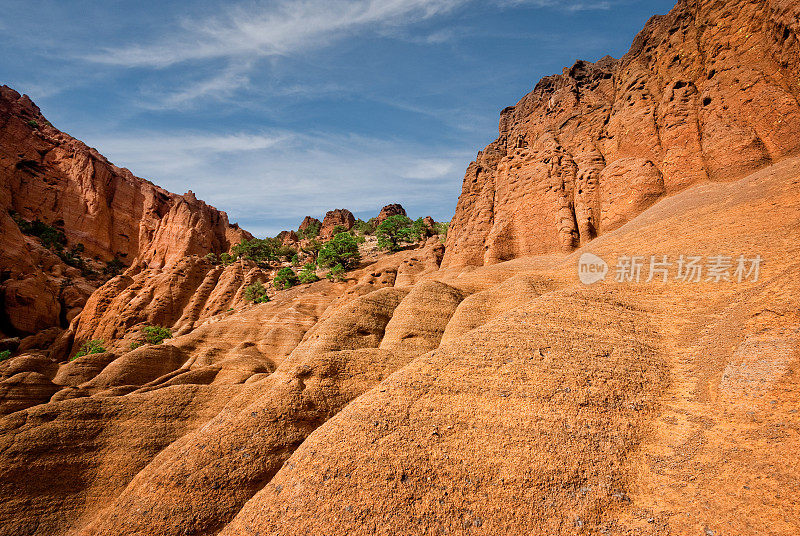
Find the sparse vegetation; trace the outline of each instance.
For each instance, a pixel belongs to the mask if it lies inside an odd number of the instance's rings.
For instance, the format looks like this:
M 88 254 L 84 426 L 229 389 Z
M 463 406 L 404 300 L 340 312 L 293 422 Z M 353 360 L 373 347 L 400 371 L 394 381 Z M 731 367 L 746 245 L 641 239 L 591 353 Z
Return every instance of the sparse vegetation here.
M 235 261 L 234 257 L 228 253 L 222 253 L 219 258 L 221 263 L 226 266 L 230 265 L 231 264 Z
M 126 267 L 126 266 L 116 255 L 112 260 L 107 262 L 103 270 L 104 275 L 110 278 L 120 274 Z
M 33 128 L 39 128 L 39 123 L 35 120 L 29 120 L 28 122 L 27 120 L 27 125 Z
M 299 271 L 298 276 L 299 281 L 304 284 L 319 281 L 319 278 L 316 274 L 316 264 L 312 263 L 306 263 L 303 268 Z
M 414 222 L 406 216 L 400 215 L 390 216 L 377 227 L 376 232 L 378 239 L 378 247 L 385 250 L 396 251 L 400 249 L 402 243 L 413 243 L 417 242 L 424 236 L 426 227 L 421 217 Z
M 280 259 L 291 263 L 291 259 L 297 255 L 297 249 L 291 246 L 285 245 L 280 245 L 276 251 L 276 256 Z
M 261 239 L 255 238 L 250 240 L 243 240 L 231 248 L 231 253 L 234 258 L 239 258 L 248 259 L 260 264 L 264 264 L 278 259 L 280 245 L 276 239 L 272 238 Z
M 278 271 L 273 281 L 275 288 L 279 290 L 286 290 L 298 284 L 299 280 L 296 273 L 289 267 L 285 267 Z
M 363 236 L 370 235 L 374 234 L 377 226 L 377 218 L 372 218 L 366 222 L 360 219 L 356 220 L 353 230 L 357 233 Z
M 443 222 L 436 222 L 434 225 L 434 233 L 441 237 L 443 243 L 446 239 L 449 226 L 449 223 Z
M 219 263 L 219 259 L 215 253 L 211 252 L 204 256 L 204 259 L 208 262 L 215 265 Z
M 159 326 L 147 325 L 142 328 L 142 332 L 144 333 L 147 343 L 156 345 L 161 344 L 163 340 L 171 338 L 172 334 L 170 329 Z
M 361 259 L 358 247 L 358 241 L 353 235 L 348 232 L 344 232 L 335 235 L 332 239 L 323 245 L 319 252 L 317 259 L 318 265 L 322 267 L 331 267 L 340 264 L 345 270 L 355 267 Z
M 337 264 L 332 267 L 326 275 L 326 278 L 333 282 L 340 281 L 340 282 L 345 280 L 344 276 L 345 272 L 345 269 L 342 264 Z
M 104 346 L 105 342 L 103 339 L 95 339 L 84 342 L 76 353 L 71 360 L 74 360 L 81 357 L 92 354 L 96 354 L 106 352 L 106 350 Z
M 270 301 L 266 289 L 261 281 L 256 281 L 245 288 L 243 296 L 245 300 L 256 304 L 265 303 Z M 232 307 L 229 311 L 233 311 Z
M 302 251 L 312 257 L 312 259 L 316 260 L 318 256 L 319 252 L 323 245 L 318 241 L 313 238 L 306 246 L 302 247 Z
M 133 341 L 130 345 L 130 350 L 134 350 L 142 346 L 143 345 L 142 343 L 137 341 Z
M 10 358 L 11 354 L 11 350 L 4 350 L 0 351 L 0 362 L 4 361 L 9 358 Z
M 64 234 L 63 230 L 47 224 L 37 219 L 32 221 L 27 220 L 15 212 L 11 211 L 10 214 L 21 231 L 25 234 L 37 237 L 45 248 L 51 249 L 62 250 L 67 243 L 66 235 Z
M 299 257 L 299 256 L 296 252 L 292 257 L 290 261 L 293 266 L 298 266 L 300 262 Z
M 297 235 L 301 239 L 309 239 L 316 238 L 319 234 L 321 230 L 321 223 L 313 223 L 305 229 L 298 229 Z

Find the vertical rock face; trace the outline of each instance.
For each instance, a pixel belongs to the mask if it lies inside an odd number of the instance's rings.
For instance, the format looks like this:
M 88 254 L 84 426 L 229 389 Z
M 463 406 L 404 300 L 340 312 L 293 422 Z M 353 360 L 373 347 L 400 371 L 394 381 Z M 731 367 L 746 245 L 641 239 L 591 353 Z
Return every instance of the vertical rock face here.
M 531 93 L 501 113 L 498 139 L 483 150 L 468 167 L 448 238 L 445 265 L 496 263 L 527 254 L 569 251 L 623 224 L 661 198 L 703 181 L 731 181 L 800 150 L 800 4 L 786 0 L 759 0 L 745 3 L 704 0 L 682 1 L 667 15 L 651 19 L 622 60 L 606 57 L 594 64 L 580 61 L 560 74 L 542 79 Z
M 342 227 L 346 230 L 350 230 L 355 225 L 355 218 L 349 210 L 345 209 L 336 209 L 327 212 L 322 223 L 320 235 L 323 239 L 331 238 L 334 234 L 334 230 L 337 226 Z
M 2 229 L 0 267 L 3 275 L 0 293 L 4 299 L 3 331 L 29 334 L 53 325 L 64 324 L 77 314 L 83 301 L 100 282 L 90 282 L 78 291 L 83 280 L 79 271 L 68 266 L 34 239 L 24 236 L 11 216 L 12 212 L 29 221 L 38 220 L 64 230 L 68 246 L 83 244 L 82 255 L 102 262 L 118 258 L 127 266 L 137 261 L 154 268 L 170 265 L 187 256 L 226 252 L 231 244 L 251 235 L 229 223 L 226 214 L 197 199 L 191 191 L 181 196 L 162 189 L 122 168 L 114 166 L 95 150 L 53 127 L 29 98 L 6 86 L 0 86 L 0 225 Z M 82 299 L 73 299 L 77 292 Z

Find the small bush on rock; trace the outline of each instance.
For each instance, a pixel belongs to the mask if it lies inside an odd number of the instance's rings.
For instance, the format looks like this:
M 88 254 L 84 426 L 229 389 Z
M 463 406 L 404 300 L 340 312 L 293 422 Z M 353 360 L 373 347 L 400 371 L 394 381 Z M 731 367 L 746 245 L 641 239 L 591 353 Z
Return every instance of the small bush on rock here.
M 285 267 L 278 271 L 273 281 L 275 288 L 279 290 L 286 290 L 298 284 L 298 278 L 294 271 L 290 267 Z
M 313 223 L 303 230 L 298 229 L 297 235 L 301 239 L 309 239 L 316 238 L 319 234 L 321 230 L 321 223 Z
M 298 276 L 299 281 L 304 284 L 316 282 L 320 279 L 316 274 L 316 265 L 313 263 L 308 263 L 299 271 Z
M 161 344 L 164 340 L 172 337 L 171 330 L 165 327 L 148 325 L 143 327 L 142 330 L 145 336 L 146 341 L 150 344 Z
M 244 291 L 244 300 L 257 304 L 264 303 L 270 301 L 266 289 L 261 281 L 257 281 L 247 286 Z M 231 311 L 234 309 L 228 309 Z
M 9 350 L 3 350 L 1 351 L 0 352 L 0 362 L 1 362 L 11 357 L 11 351 Z
M 339 264 L 345 269 L 349 269 L 355 267 L 361 259 L 358 244 L 358 239 L 348 232 L 344 232 L 336 235 L 322 247 L 318 255 L 317 261 L 320 267 L 331 267 Z
M 331 268 L 329 272 L 326 274 L 326 278 L 333 282 L 341 282 L 345 280 L 344 276 L 345 272 L 344 268 L 341 264 L 337 264 Z
M 82 344 L 77 353 L 73 356 L 72 360 L 88 355 L 106 352 L 106 350 L 104 346 L 105 342 L 103 339 L 96 339 L 87 341 Z

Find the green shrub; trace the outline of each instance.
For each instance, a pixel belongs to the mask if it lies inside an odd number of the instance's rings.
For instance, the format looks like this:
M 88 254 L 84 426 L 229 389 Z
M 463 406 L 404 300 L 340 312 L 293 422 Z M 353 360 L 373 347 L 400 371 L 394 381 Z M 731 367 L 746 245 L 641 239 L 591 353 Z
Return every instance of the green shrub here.
M 434 233 L 445 239 L 446 239 L 449 226 L 449 224 L 445 222 L 436 222 L 434 225 Z
M 377 227 L 376 232 L 378 240 L 378 247 L 385 250 L 394 251 L 399 250 L 401 242 L 405 242 L 408 235 L 413 224 L 412 220 L 406 216 L 400 215 L 395 215 L 387 218 Z
M 266 289 L 261 281 L 256 281 L 244 289 L 244 300 L 257 304 L 264 303 L 270 301 Z M 233 310 L 232 308 L 228 310 Z
M 134 350 L 142 346 L 143 345 L 142 343 L 137 341 L 133 341 L 130 345 L 130 350 Z
M 221 263 L 226 266 L 231 264 L 236 260 L 233 256 L 228 253 L 222 253 L 219 258 Z
M 326 278 L 333 282 L 338 281 L 344 281 L 345 268 L 341 264 L 337 264 L 332 267 L 328 273 L 326 274 Z
M 276 251 L 276 258 L 282 259 L 286 261 L 290 261 L 293 257 L 297 255 L 297 249 L 291 246 L 285 245 L 280 245 Z
M 80 255 L 84 250 L 84 246 L 82 243 L 78 243 L 68 250 L 62 250 L 57 252 L 57 254 L 67 265 L 78 268 L 82 271 L 88 270 L 84 259 Z
M 156 345 L 161 344 L 163 340 L 171 338 L 172 334 L 170 329 L 164 327 L 148 325 L 142 328 L 147 343 Z
M 216 254 L 212 252 L 210 252 L 204 256 L 204 259 L 208 262 L 215 265 L 219 263 L 219 260 Z
M 107 262 L 105 267 L 103 269 L 103 274 L 109 277 L 113 277 L 120 274 L 126 267 L 126 266 L 119 258 L 115 256 L 112 260 Z
M 290 267 L 285 267 L 278 271 L 273 281 L 275 288 L 279 290 L 286 290 L 296 285 L 299 281 L 297 276 L 294 271 Z
M 319 266 L 324 267 L 330 267 L 341 264 L 344 269 L 349 269 L 355 267 L 361 259 L 358 247 L 358 241 L 353 235 L 347 232 L 337 234 L 329 241 L 323 245 L 319 252 L 317 259 Z
M 104 346 L 105 342 L 103 339 L 93 339 L 95 340 L 90 340 L 83 343 L 76 354 L 75 354 L 71 360 L 73 360 L 86 355 L 107 352 Z
M 377 226 L 377 218 L 373 218 L 366 222 L 360 219 L 356 220 L 356 222 L 353 228 L 358 234 L 362 235 L 371 235 L 374 233 Z
M 250 240 L 243 240 L 231 248 L 231 252 L 234 257 L 248 259 L 260 264 L 270 262 L 278 259 L 280 244 L 276 239 L 272 238 L 259 239 L 255 238 Z
M 4 361 L 9 358 L 10 358 L 11 354 L 11 350 L 4 350 L 0 351 L 0 362 Z
M 414 221 L 407 217 L 402 215 L 396 215 L 388 218 L 377 227 L 376 232 L 378 240 L 378 247 L 385 250 L 396 251 L 400 249 L 402 243 L 415 243 L 421 240 L 427 234 L 428 229 L 421 217 Z
M 39 126 L 38 122 L 35 120 L 29 120 L 28 122 L 27 120 L 27 125 L 33 128 L 38 128 Z
M 298 229 L 297 235 L 301 239 L 309 239 L 316 238 L 319 234 L 321 230 L 321 223 L 313 223 L 303 230 Z
M 302 251 L 307 254 L 311 256 L 313 259 L 317 259 L 319 252 L 323 245 L 318 241 L 312 238 L 309 243 L 302 247 Z
M 67 243 L 66 236 L 62 230 L 38 220 L 29 221 L 23 218 L 15 212 L 9 212 L 22 233 L 40 238 L 39 239 L 43 246 L 50 249 L 62 250 Z
M 299 271 L 298 276 L 299 281 L 304 284 L 316 282 L 320 279 L 316 274 L 316 265 L 313 263 L 308 263 Z
M 296 252 L 292 257 L 290 261 L 293 266 L 298 266 L 300 262 L 299 257 L 299 256 Z

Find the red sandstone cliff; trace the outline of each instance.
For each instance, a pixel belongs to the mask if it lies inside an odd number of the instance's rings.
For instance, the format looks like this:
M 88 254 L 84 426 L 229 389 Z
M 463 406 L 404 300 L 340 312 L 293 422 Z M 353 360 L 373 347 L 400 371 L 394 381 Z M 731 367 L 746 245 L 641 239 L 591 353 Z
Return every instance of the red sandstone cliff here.
M 468 167 L 448 237 L 445 265 L 494 263 L 525 255 L 571 250 L 627 222 L 662 197 L 704 181 L 731 181 L 800 150 L 800 46 L 797 35 L 800 24 L 800 4 L 789 0 L 761 0 L 749 2 L 695 1 L 682 0 L 668 15 L 652 18 L 620 61 L 607 57 L 594 64 L 580 61 L 560 74 L 542 79 L 532 92 L 501 113 L 498 139 L 483 150 Z
M 221 253 L 249 234 L 228 222 L 226 214 L 200 201 L 190 192 L 182 196 L 171 193 L 112 164 L 96 151 L 52 126 L 29 98 L 5 86 L 0 86 L 0 225 L 2 229 L 0 265 L 4 320 L 0 329 L 6 335 L 34 333 L 49 326 L 66 325 L 79 311 L 88 296 L 102 281 L 87 281 L 75 267 L 68 266 L 34 239 L 25 236 L 10 215 L 12 211 L 25 220 L 37 220 L 63 229 L 69 246 L 83 244 L 82 256 L 101 263 L 118 257 L 126 265 L 141 263 L 153 268 L 164 267 L 192 254 Z

